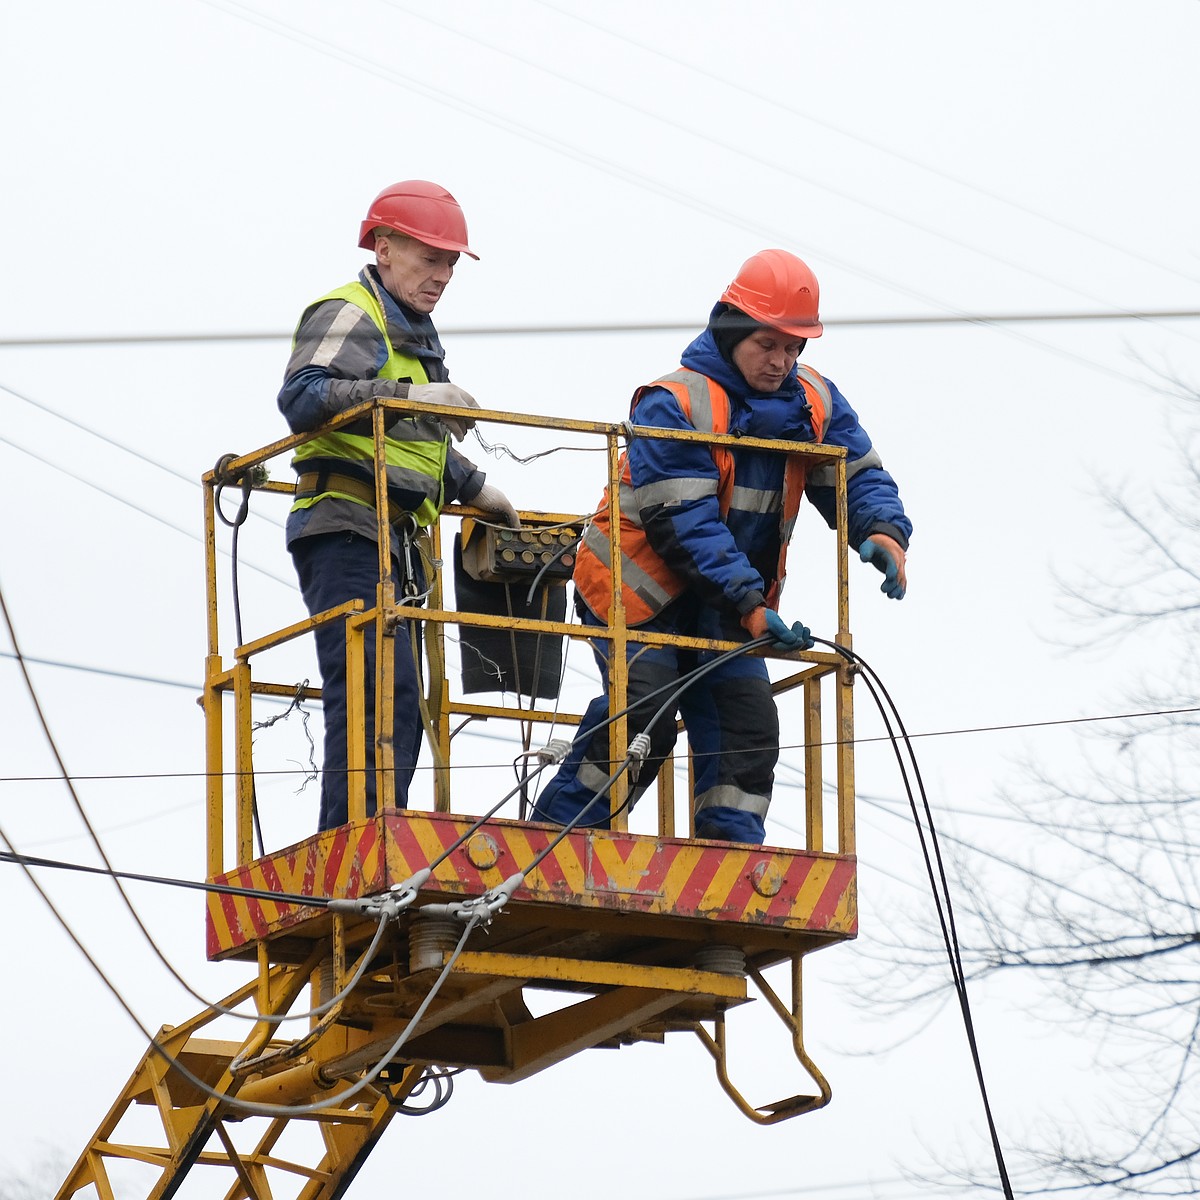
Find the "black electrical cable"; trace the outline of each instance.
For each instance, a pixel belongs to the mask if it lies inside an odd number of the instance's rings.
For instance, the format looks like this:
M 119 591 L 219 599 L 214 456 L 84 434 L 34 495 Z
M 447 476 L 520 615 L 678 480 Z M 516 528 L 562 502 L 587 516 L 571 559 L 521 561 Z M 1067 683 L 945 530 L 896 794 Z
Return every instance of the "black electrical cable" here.
M 828 647 L 858 669 L 875 702 L 894 750 L 920 843 L 946 950 L 1003 1192 L 1007 1200 L 1013 1200 L 1013 1194 L 984 1076 L 961 956 L 948 881 L 927 793 L 915 753 L 897 706 L 877 673 L 857 652 L 826 639 L 814 638 L 814 642 Z M 925 819 L 924 827 L 905 760 L 905 753 L 911 766 Z M 892 717 L 900 734 L 899 742 L 893 731 Z
M 445 1106 L 453 1096 L 454 1086 L 454 1077 L 463 1072 L 464 1068 L 449 1068 L 434 1063 L 426 1068 L 417 1084 L 409 1093 L 406 1101 L 394 1102 L 392 1106 L 399 1112 L 408 1116 L 425 1116 L 437 1111 Z M 434 1098 L 425 1104 L 412 1104 L 412 1100 L 419 1097 L 431 1083 L 434 1089 Z
M 666 713 L 674 714 L 680 696 L 702 678 L 730 660 L 774 642 L 770 635 L 762 635 L 728 651 L 723 652 L 705 664 L 660 687 L 578 736 L 591 736 L 598 730 L 612 724 L 620 717 L 664 692 L 671 693 L 643 728 L 638 736 L 647 734 Z M 559 832 L 535 858 L 519 872 L 522 878 L 537 867 L 566 836 L 577 828 L 595 828 L 607 826 L 614 817 L 633 805 L 633 789 L 618 807 L 593 823 L 584 823 L 583 818 L 598 801 L 606 797 L 613 784 L 632 766 L 635 756 L 631 750 L 617 768 L 573 818 L 564 824 Z
M 14 850 L 0 851 L 0 861 L 22 866 L 70 871 L 205 892 L 215 894 L 263 900 L 280 904 L 294 904 L 298 906 L 324 907 L 337 898 L 318 895 L 308 895 L 193 880 L 120 870 L 40 856 L 28 855 Z
M 814 643 L 826 646 L 859 669 L 878 708 L 896 756 L 918 834 L 949 961 L 1004 1194 L 1010 1200 L 1013 1195 L 983 1073 L 961 957 L 948 882 L 927 794 L 910 738 L 893 700 L 873 668 L 856 652 L 826 639 L 813 638 Z M 667 712 L 673 712 L 680 695 L 709 672 L 729 659 L 774 641 L 769 635 L 764 635 L 710 661 L 671 684 L 665 685 L 621 712 L 644 704 L 646 700 L 675 685 L 675 689 L 642 730 L 651 729 Z M 520 874 L 527 875 L 574 829 L 582 825 L 582 818 L 631 764 L 632 755 L 627 755 L 624 761 L 583 808 Z M 921 799 L 929 834 L 928 845 L 907 767 L 893 728 L 891 715 L 899 728 Z M 588 732 L 588 736 L 623 714 L 615 714 Z M 631 803 L 628 796 L 619 809 L 605 818 L 605 823 Z
M 1012 1194 L 983 1076 L 974 1025 L 970 1010 L 947 879 L 925 787 L 908 734 L 893 700 L 875 671 L 859 654 L 824 639 L 814 638 L 815 642 L 829 647 L 859 669 L 879 709 L 896 755 L 922 846 L 957 993 L 1006 1198 Z M 32 866 L 65 869 L 221 893 L 260 898 L 276 902 L 293 902 L 303 906 L 327 904 L 331 897 L 293 896 L 285 893 L 173 879 L 62 862 L 58 860 L 23 855 L 10 851 L 0 851 L 0 860 L 19 864 L 28 872 Z M 650 729 L 669 712 L 673 712 L 682 693 L 727 660 L 772 642 L 768 634 L 716 657 L 682 678 L 660 688 L 638 701 L 638 705 L 665 691 L 672 692 L 648 722 L 643 732 Z M 536 867 L 581 821 L 593 804 L 607 793 L 612 784 L 631 764 L 634 756 L 630 754 L 591 800 L 521 872 L 522 878 Z M 270 1115 L 317 1111 L 329 1105 L 304 1106 L 245 1105 L 206 1086 L 180 1066 L 154 1039 L 149 1038 L 154 1049 L 210 1094 L 249 1111 Z M 904 758 L 893 731 L 889 710 L 894 717 L 909 757 L 921 797 L 937 867 L 936 878 Z M 415 1017 L 396 1044 L 370 1075 L 338 1097 L 339 1102 L 365 1087 L 377 1077 L 406 1038 L 415 1023 Z M 481 818 L 450 847 L 446 849 L 437 861 L 444 859 L 474 831 L 491 818 L 489 814 Z M 439 1083 L 435 1081 L 436 1096 L 432 1104 L 417 1111 L 433 1111 L 448 1101 L 449 1095 L 442 1096 Z M 132 1012 L 102 971 L 75 939 L 98 973 L 133 1017 Z M 468 922 L 459 946 L 464 945 L 468 934 L 479 918 L 475 917 Z M 518 789 L 514 788 L 491 811 L 496 812 Z M 615 714 L 594 728 L 610 724 L 622 714 Z M 630 804 L 627 799 L 618 812 Z M 50 903 L 39 887 L 39 893 Z M 58 916 L 52 904 L 50 909 Z
M 219 1091 L 197 1075 L 166 1049 L 141 1021 L 121 992 L 110 979 L 39 883 L 25 857 L 17 854 L 4 831 L 0 828 L 0 841 L 10 848 L 5 857 L 21 866 L 30 882 L 59 924 L 146 1040 L 151 1050 L 181 1076 L 211 1098 L 244 1112 L 268 1117 L 309 1115 L 340 1106 L 372 1084 L 384 1072 L 399 1050 L 417 1027 L 448 976 L 482 914 L 474 914 L 469 917 L 460 940 L 426 996 L 399 1036 L 378 1061 L 351 1086 L 317 1104 L 291 1106 L 250 1102 Z M 208 1005 L 213 1011 L 232 1012 L 227 1007 Z M 277 897 L 279 893 L 268 893 L 268 897 Z
M 22 866 L 64 870 L 109 876 L 234 896 L 263 899 L 278 904 L 287 902 L 316 907 L 325 906 L 331 898 L 296 896 L 257 889 L 244 888 L 117 871 L 23 854 L 11 851 L 0 851 L 0 861 Z M 317 1017 L 328 1011 L 342 998 L 348 994 L 362 977 L 381 942 L 387 920 L 381 920 L 371 942 L 361 958 L 360 966 L 342 992 L 308 1012 L 290 1015 L 244 1014 L 234 1009 L 212 1001 L 208 1007 L 221 1014 L 259 1022 L 273 1023 Z
M 227 479 L 228 465 L 237 459 L 236 453 L 226 453 L 219 458 L 214 467 L 214 476 L 218 481 L 214 495 L 214 510 L 221 522 L 232 529 L 230 556 L 232 599 L 236 644 L 240 647 L 244 642 L 241 613 L 239 575 L 239 533 L 248 516 L 250 497 L 253 489 L 254 475 L 252 471 L 247 471 L 236 480 Z M 242 495 L 237 514 L 231 519 L 225 515 L 221 503 L 223 491 L 228 482 L 240 483 Z M 252 773 L 250 783 L 251 814 L 260 857 L 266 852 L 254 778 Z
M 535 633 L 535 651 L 529 679 L 529 707 L 533 708 L 538 692 L 542 662 L 545 634 L 539 631 Z M 518 631 L 510 626 L 509 639 L 516 695 L 519 703 L 522 697 L 521 680 L 521 663 L 518 651 Z M 525 820 L 527 815 L 529 776 L 517 776 L 520 790 L 518 806 L 518 819 Z M 521 720 L 520 724 L 523 754 L 529 754 L 532 737 L 532 721 Z M 514 618 L 512 584 L 506 581 L 503 585 L 507 614 L 511 622 Z M 549 565 L 548 562 L 537 575 L 526 596 L 525 607 L 531 606 L 536 585 Z M 549 589 L 542 593 L 540 620 L 546 621 L 548 613 Z
M 31 703 L 60 774 L 75 807 L 77 814 L 110 876 L 129 914 L 148 945 L 165 969 L 186 992 L 200 1003 L 210 1005 L 209 1000 L 192 987 L 158 944 L 125 890 L 73 784 L 46 717 L 22 654 L 16 632 L 2 589 L 0 589 L 0 614 L 6 627 L 25 685 Z M 2 839 L 12 853 L 16 853 L 16 847 L 6 837 Z M 28 867 L 23 867 L 28 877 L 41 892 Z
M 324 907 L 341 898 L 327 896 L 302 894 L 192 880 L 120 870 L 108 866 L 102 867 L 39 856 L 26 855 L 11 848 L 7 851 L 0 850 L 0 861 L 22 866 L 63 870 L 213 893 L 303 906 Z M 541 764 L 508 792 L 488 811 L 475 819 L 467 829 L 427 865 L 431 872 L 450 856 L 491 819 L 519 791 L 522 784 L 543 771 L 551 764 L 547 762 Z
M 582 538 L 582 534 L 573 540 L 559 547 L 555 551 L 543 565 L 534 577 L 531 583 L 526 596 L 526 605 L 531 604 L 534 593 L 542 579 L 552 566 L 556 563 L 566 554 L 575 550 Z
M 13 862 L 27 871 L 33 866 L 120 878 L 222 894 L 261 899 L 277 903 L 293 903 L 299 906 L 327 906 L 341 898 L 312 896 L 177 879 L 91 866 L 20 854 L 11 846 L 8 852 L 0 850 L 0 862 Z M 361 979 L 382 939 L 386 921 L 381 919 L 370 947 L 360 958 L 359 967 L 341 993 L 307 1013 L 277 1016 L 244 1014 L 215 1002 L 207 1001 L 189 988 L 189 993 L 215 1011 L 245 1019 L 274 1023 L 320 1016 L 331 1010 Z M 427 871 L 431 872 L 482 827 L 523 787 L 550 764 L 544 762 L 508 792 L 487 812 L 473 822 L 467 829 L 428 864 Z

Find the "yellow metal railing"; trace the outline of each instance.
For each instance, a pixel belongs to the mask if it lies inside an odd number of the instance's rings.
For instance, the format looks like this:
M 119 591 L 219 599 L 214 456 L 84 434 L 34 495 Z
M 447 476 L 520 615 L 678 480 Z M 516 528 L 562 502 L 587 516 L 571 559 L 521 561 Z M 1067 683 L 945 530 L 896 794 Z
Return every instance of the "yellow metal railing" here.
M 436 572 L 426 608 L 396 602 L 387 520 L 384 432 L 391 415 L 418 412 L 455 416 L 460 410 L 447 406 L 381 398 L 345 411 L 319 431 L 285 438 L 248 454 L 228 457 L 204 477 L 207 614 L 207 650 L 203 705 L 206 723 L 207 861 L 210 878 L 253 859 L 254 768 L 252 707 L 255 696 L 295 697 L 297 685 L 255 678 L 251 663 L 266 652 L 310 634 L 323 623 L 343 622 L 347 632 L 347 706 L 350 821 L 366 819 L 364 720 L 364 636 L 373 625 L 380 645 L 401 620 L 423 621 L 430 663 L 444 663 L 447 626 L 476 626 L 575 638 L 603 637 L 611 641 L 609 691 L 612 712 L 625 708 L 627 644 L 672 644 L 700 650 L 731 650 L 736 643 L 655 634 L 628 627 L 621 597 L 619 537 L 619 463 L 622 445 L 630 435 L 799 453 L 834 469 L 836 481 L 836 644 L 850 649 L 845 450 L 836 447 L 665 430 L 482 409 L 471 414 L 478 422 L 568 432 L 605 440 L 613 544 L 613 603 L 608 627 L 457 611 L 445 607 L 442 577 Z M 256 492 L 292 496 L 293 483 L 270 479 L 266 466 L 311 438 L 366 418 L 373 422 L 380 581 L 374 608 L 355 601 L 223 650 L 218 581 L 216 499 L 219 488 L 248 481 Z M 805 849 L 851 855 L 855 848 L 852 670 L 839 654 L 809 651 L 785 656 L 799 669 L 773 685 L 777 694 L 802 689 L 805 781 Z M 448 680 L 440 673 L 430 680 L 429 732 L 435 764 L 434 807 L 452 812 L 451 727 L 453 718 L 477 716 L 531 723 L 578 724 L 581 715 L 514 705 L 480 705 L 451 698 Z M 389 653 L 376 655 L 376 730 L 391 729 L 394 663 Z M 833 846 L 825 845 L 823 748 L 832 744 L 836 766 L 837 828 Z M 376 795 L 383 810 L 396 807 L 391 742 L 384 736 L 376 747 Z M 676 836 L 672 770 L 669 762 L 659 775 L 659 836 Z M 611 728 L 610 751 L 615 763 L 623 760 L 628 744 L 626 721 L 620 717 Z M 627 777 L 614 786 L 611 802 L 615 827 L 624 827 Z M 233 772 L 226 765 L 225 693 L 233 697 Z M 526 511 L 521 518 L 536 522 L 583 521 L 581 517 Z M 487 516 L 468 506 L 450 506 L 442 519 Z M 227 819 L 232 809 L 234 862 L 226 861 Z M 433 528 L 434 558 L 440 561 L 441 531 Z M 304 698 L 319 699 L 320 689 L 306 688 Z M 833 715 L 827 718 L 831 690 Z

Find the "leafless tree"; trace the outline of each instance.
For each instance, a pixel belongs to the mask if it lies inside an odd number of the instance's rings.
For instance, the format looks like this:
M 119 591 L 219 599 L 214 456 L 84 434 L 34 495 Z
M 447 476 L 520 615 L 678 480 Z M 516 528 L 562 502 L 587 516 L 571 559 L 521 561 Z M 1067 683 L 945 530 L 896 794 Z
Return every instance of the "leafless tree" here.
M 10 1159 L 0 1167 L 0 1200 L 45 1200 L 56 1193 L 68 1168 L 68 1164 L 64 1153 L 47 1149 L 37 1158 L 25 1166 L 19 1166 Z
M 1078 648 L 1141 648 L 1122 693 L 1124 711 L 1146 714 L 1081 736 L 1079 761 L 1027 769 L 1026 779 L 1001 797 L 1023 831 L 1006 852 L 993 846 L 952 849 L 962 961 L 969 984 L 1018 971 L 1036 979 L 1041 1015 L 1062 1017 L 1090 1037 L 1108 1111 L 1085 1127 L 1044 1128 L 1037 1143 L 1010 1147 L 1013 1190 L 1036 1196 L 1191 1196 L 1200 1192 L 1200 550 L 1200 394 L 1189 395 L 1175 479 L 1142 486 L 1106 485 L 1100 495 L 1114 534 L 1107 562 L 1063 586 L 1064 603 Z M 909 985 L 896 994 L 905 1003 L 945 995 L 945 950 L 905 935 L 889 948 L 891 969 L 902 968 Z M 954 1181 L 940 1180 L 950 1190 L 995 1190 L 994 1174 L 964 1170 Z

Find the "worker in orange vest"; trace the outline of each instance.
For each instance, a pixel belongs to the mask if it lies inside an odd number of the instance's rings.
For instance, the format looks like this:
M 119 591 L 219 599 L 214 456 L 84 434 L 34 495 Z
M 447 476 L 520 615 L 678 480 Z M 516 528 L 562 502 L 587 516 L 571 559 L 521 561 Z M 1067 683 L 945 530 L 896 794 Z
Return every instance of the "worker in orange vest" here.
M 803 494 L 833 528 L 836 521 L 833 467 L 808 469 L 806 456 L 634 436 L 622 460 L 620 494 L 621 575 L 627 623 L 642 630 L 735 641 L 769 634 L 775 646 L 791 651 L 811 647 L 810 633 L 801 623 L 789 626 L 777 613 L 788 547 Z M 906 552 L 912 529 L 897 489 L 848 402 L 832 383 L 799 359 L 808 339 L 821 336 L 818 281 L 802 259 L 773 248 L 747 260 L 713 309 L 706 329 L 683 351 L 682 369 L 636 390 L 629 414 L 633 425 L 829 444 L 846 447 L 850 538 L 862 558 L 884 573 L 884 594 L 899 600 L 906 590 Z M 677 701 L 696 760 L 695 836 L 752 844 L 763 842 L 779 744 L 778 716 L 764 660 L 743 654 L 720 665 L 681 694 Z M 602 827 L 608 824 L 609 799 L 600 793 L 616 765 L 610 762 L 606 694 L 590 704 L 570 753 L 535 803 L 535 819 Z M 650 723 L 673 683 L 716 656 L 712 653 L 630 643 L 628 668 L 629 738 Z M 585 533 L 574 571 L 577 607 L 584 624 L 605 625 L 612 599 L 608 495 Z M 676 739 L 675 713 L 669 711 L 648 730 L 651 753 L 631 777 L 631 805 L 649 788 Z M 608 643 L 598 638 L 593 647 L 605 678 Z

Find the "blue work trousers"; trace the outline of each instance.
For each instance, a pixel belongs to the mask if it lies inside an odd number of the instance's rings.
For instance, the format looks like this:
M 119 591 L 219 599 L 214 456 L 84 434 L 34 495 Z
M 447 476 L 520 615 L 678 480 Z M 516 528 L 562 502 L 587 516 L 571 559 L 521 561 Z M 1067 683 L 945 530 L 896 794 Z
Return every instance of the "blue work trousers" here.
M 695 836 L 758 845 L 765 839 L 764 819 L 770 802 L 779 743 L 779 719 L 765 663 L 758 657 L 741 656 L 728 660 L 696 680 L 671 703 L 670 696 L 685 676 L 714 660 L 718 654 L 671 647 L 628 645 L 628 735 L 630 740 L 650 724 L 651 755 L 631 779 L 633 804 L 649 788 L 676 742 L 676 713 L 683 717 L 695 763 Z M 618 765 L 609 759 L 607 665 L 609 642 L 598 638 L 592 643 L 606 691 L 591 702 L 567 758 L 541 793 L 533 809 L 533 818 L 564 825 L 584 811 L 580 827 L 607 827 L 610 799 L 601 789 Z M 727 621 L 722 629 L 715 613 L 684 601 L 639 627 L 648 631 L 737 640 Z M 579 611 L 584 624 L 600 624 L 583 605 Z M 665 702 L 667 710 L 654 721 Z
M 375 606 L 379 576 L 378 549 L 375 542 L 356 533 L 342 532 L 299 538 L 290 547 L 306 606 L 312 616 L 354 599 L 362 599 L 368 608 Z M 345 625 L 341 621 L 322 625 L 314 634 L 321 677 L 324 713 L 324 750 L 319 825 L 322 830 L 345 824 L 348 818 L 346 665 Z M 407 623 L 401 623 L 385 641 L 391 645 L 395 663 L 394 717 L 391 737 L 394 749 L 396 806 L 406 808 L 409 788 L 421 746 L 422 728 L 419 704 L 419 682 Z M 367 814 L 376 812 L 375 733 L 375 687 L 376 637 L 372 628 L 364 634 L 365 680 L 365 749 Z M 398 591 L 401 585 L 397 564 L 393 565 Z

